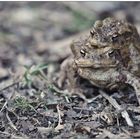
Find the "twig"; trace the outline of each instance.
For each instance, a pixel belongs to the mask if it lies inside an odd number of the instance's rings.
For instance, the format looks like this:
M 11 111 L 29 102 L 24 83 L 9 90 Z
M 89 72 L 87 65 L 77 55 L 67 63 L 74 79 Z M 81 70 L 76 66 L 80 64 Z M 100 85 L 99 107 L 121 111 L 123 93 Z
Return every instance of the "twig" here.
M 4 100 L 2 97 L 0 100 L 0 102 Z
M 102 97 L 100 94 L 90 99 L 87 99 L 88 104 L 89 103 L 92 103 L 94 101 L 98 98 Z
M 109 96 L 104 92 L 101 90 L 99 90 L 100 94 L 110 102 L 114 107 L 115 108 L 119 111 L 120 111 L 122 112 L 121 113 L 122 117 L 124 118 L 129 126 L 133 127 L 134 125 L 129 116 L 129 115 L 126 110 L 124 110 L 122 111 L 120 110 L 122 110 L 121 106 L 116 102 L 116 100 Z
M 61 115 L 61 113 L 59 109 L 59 105 L 57 105 L 57 109 L 59 120 L 58 124 L 59 126 L 62 122 Z
M 16 127 L 13 123 L 8 115 L 8 110 L 6 113 L 6 116 L 8 120 L 10 125 L 14 130 L 18 131 Z
M 65 126 L 61 125 L 62 121 L 61 117 L 61 113 L 59 109 L 59 105 L 57 105 L 58 118 L 58 124 L 55 128 L 55 131 L 57 131 L 64 128 L 64 127 Z
M 7 104 L 7 101 L 6 100 L 3 106 L 0 111 L 1 113 Z

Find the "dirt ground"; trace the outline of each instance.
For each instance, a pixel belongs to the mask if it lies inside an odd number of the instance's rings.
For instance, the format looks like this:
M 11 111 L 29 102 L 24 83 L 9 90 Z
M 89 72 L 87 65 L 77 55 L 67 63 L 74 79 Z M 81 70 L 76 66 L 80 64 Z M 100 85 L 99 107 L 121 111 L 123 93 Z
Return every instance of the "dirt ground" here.
M 62 89 L 58 88 L 57 81 L 60 70 L 60 65 L 71 53 L 69 46 L 72 41 L 84 35 L 87 35 L 92 26 L 97 19 L 102 19 L 111 16 L 121 19 L 125 19 L 136 25 L 139 32 L 140 30 L 140 2 L 62 2 L 0 2 L 0 138 L 140 138 L 140 111 L 133 88 L 128 86 L 128 87 L 122 91 L 115 91 L 110 93 L 107 91 L 101 91 L 86 81 L 87 94 L 72 94 L 66 89 Z

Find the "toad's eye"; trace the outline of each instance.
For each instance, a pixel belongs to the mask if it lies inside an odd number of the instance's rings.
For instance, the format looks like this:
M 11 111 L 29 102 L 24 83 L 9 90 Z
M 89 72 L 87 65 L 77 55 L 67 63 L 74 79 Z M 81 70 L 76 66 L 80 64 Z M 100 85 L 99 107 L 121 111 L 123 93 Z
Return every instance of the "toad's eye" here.
M 81 54 L 83 58 L 86 54 L 84 50 L 80 50 L 80 54 Z
M 118 36 L 116 36 L 112 37 L 112 39 L 113 43 L 117 43 L 118 40 Z
M 108 56 L 111 57 L 113 57 L 115 52 L 116 51 L 112 50 L 108 52 Z
M 91 37 L 93 37 L 95 33 L 92 29 L 90 32 Z

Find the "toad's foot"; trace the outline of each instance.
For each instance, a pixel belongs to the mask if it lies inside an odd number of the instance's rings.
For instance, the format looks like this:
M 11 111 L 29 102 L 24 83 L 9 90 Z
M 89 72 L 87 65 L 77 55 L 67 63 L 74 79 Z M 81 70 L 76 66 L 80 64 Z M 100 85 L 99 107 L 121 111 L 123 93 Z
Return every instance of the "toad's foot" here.
M 124 72 L 123 72 L 126 76 L 126 82 L 124 83 L 127 83 L 131 85 L 134 89 L 136 93 L 137 99 L 140 106 L 140 79 L 132 74 L 126 71 Z

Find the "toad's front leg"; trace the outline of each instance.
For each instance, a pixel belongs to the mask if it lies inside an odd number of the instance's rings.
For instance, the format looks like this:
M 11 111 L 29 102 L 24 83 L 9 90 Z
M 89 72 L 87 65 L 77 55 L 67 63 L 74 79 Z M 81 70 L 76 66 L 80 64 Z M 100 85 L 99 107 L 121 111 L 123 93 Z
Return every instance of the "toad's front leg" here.
M 61 65 L 61 69 L 59 75 L 58 81 L 57 82 L 59 87 L 62 88 L 65 81 L 67 81 L 68 87 L 71 88 L 75 88 L 77 82 L 76 73 L 76 66 L 73 64 L 75 64 L 73 59 L 71 58 L 69 58 L 65 60 Z

